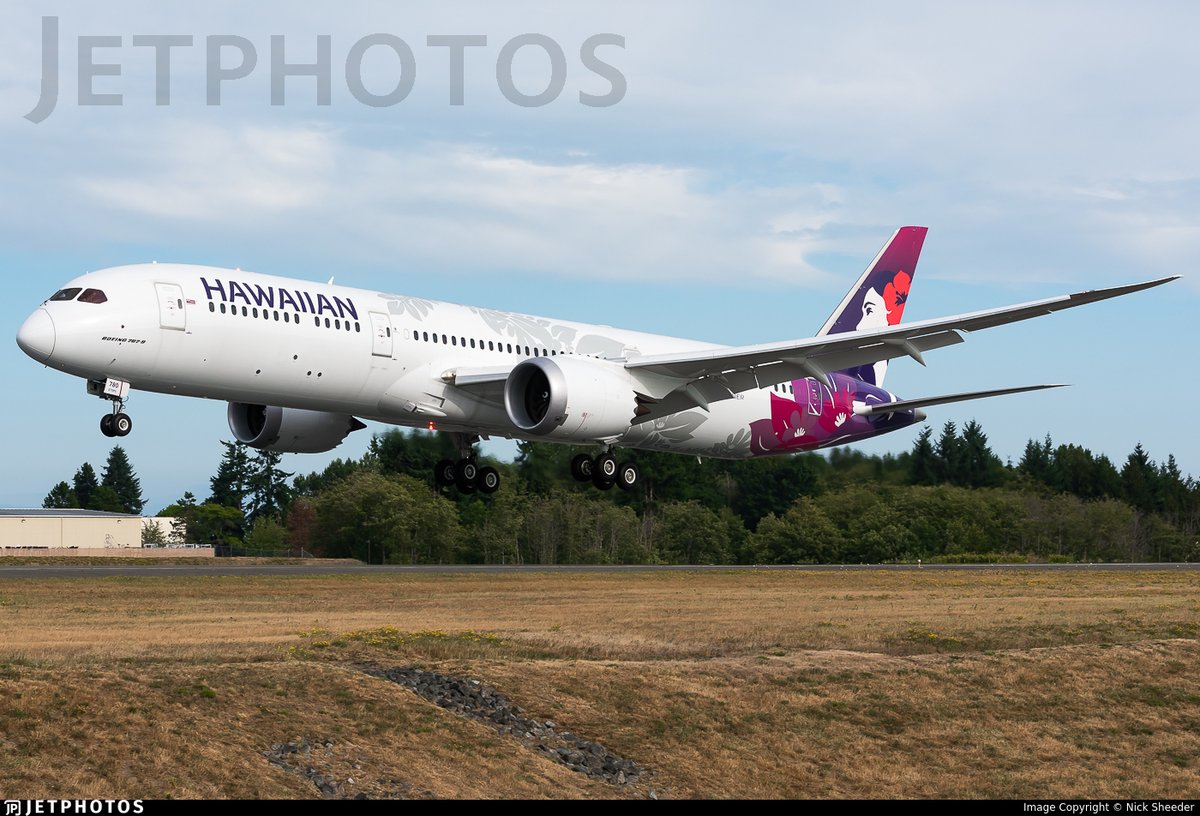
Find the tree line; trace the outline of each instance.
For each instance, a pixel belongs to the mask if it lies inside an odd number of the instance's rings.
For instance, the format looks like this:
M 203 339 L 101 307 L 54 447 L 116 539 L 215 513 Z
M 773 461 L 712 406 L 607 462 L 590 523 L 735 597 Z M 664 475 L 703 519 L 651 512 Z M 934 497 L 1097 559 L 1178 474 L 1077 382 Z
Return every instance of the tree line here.
M 124 449 L 116 445 L 110 452 L 99 480 L 92 465 L 86 461 L 78 468 L 71 482 L 62 481 L 55 485 L 43 501 L 43 508 L 64 509 L 80 509 L 133 514 L 140 514 L 145 506 L 140 484 Z
M 1120 466 L 1077 445 L 1030 440 L 1018 464 L 1001 462 L 979 423 L 946 423 L 936 437 L 932 428 L 923 429 L 907 453 L 869 456 L 851 448 L 744 461 L 703 460 L 665 453 L 622 451 L 643 473 L 639 490 L 602 493 L 574 481 L 568 472 L 571 456 L 589 449 L 523 441 L 514 462 L 485 461 L 505 474 L 502 490 L 489 496 L 438 490 L 431 479 L 434 463 L 458 454 L 447 435 L 395 429 L 375 436 L 361 459 L 337 459 L 321 471 L 293 477 L 280 468 L 280 455 L 226 442 L 206 500 L 187 494 L 159 515 L 185 518 L 188 542 L 272 551 L 291 549 L 328 557 L 353 557 L 372 563 L 664 563 L 697 564 L 1011 560 L 1177 561 L 1200 559 L 1200 485 L 1181 473 L 1173 456 L 1156 465 L 1139 443 Z M 64 482 L 46 500 L 65 490 L 80 491 Z

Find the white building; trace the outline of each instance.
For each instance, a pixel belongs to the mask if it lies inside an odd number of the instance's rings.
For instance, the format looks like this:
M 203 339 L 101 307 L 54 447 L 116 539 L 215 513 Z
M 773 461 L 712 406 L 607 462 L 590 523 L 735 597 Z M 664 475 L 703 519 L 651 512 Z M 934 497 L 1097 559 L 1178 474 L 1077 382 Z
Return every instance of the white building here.
M 67 554 L 61 551 L 103 551 L 96 554 L 111 555 L 120 550 L 141 550 L 143 521 L 140 516 L 116 513 L 74 509 L 0 509 L 0 555 L 44 555 Z

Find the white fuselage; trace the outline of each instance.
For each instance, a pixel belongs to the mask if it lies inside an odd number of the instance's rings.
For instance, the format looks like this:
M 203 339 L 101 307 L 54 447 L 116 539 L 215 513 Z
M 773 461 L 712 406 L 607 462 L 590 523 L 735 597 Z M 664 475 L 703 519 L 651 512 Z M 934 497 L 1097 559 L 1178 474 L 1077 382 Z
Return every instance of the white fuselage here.
M 503 371 L 532 356 L 585 356 L 619 363 L 638 356 L 721 348 L 715 344 L 219 268 L 170 264 L 150 264 L 111 268 L 80 277 L 64 286 L 103 291 L 105 302 L 49 301 L 41 306 L 52 325 L 21 329 L 24 335 L 51 332 L 30 355 L 49 366 L 91 380 L 124 380 L 134 389 L 196 397 L 354 415 L 383 423 L 536 440 L 513 425 L 500 400 L 452 384 L 455 371 Z M 770 395 L 788 396 L 788 385 L 739 393 L 736 398 L 626 428 L 619 438 L 569 440 L 735 458 L 768 452 L 750 449 L 749 423 L 771 416 Z M 45 319 L 36 313 L 25 326 Z

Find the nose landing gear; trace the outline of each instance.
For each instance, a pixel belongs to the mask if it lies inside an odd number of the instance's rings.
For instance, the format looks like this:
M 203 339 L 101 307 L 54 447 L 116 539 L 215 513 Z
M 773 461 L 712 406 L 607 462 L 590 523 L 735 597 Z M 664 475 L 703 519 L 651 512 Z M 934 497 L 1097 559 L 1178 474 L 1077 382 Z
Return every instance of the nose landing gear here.
M 113 403 L 112 412 L 103 416 L 100 422 L 100 430 L 105 437 L 125 437 L 131 432 L 133 424 L 131 419 L 124 411 L 125 400 L 129 393 L 130 383 L 122 381 L 109 379 L 105 381 L 87 381 L 87 388 L 88 393 L 109 401 Z

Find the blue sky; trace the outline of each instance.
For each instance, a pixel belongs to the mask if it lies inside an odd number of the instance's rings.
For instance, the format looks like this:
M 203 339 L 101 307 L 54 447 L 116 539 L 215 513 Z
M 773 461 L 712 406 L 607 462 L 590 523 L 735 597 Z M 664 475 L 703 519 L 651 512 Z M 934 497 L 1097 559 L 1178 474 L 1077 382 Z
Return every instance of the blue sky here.
M 1200 73 L 1199 8 L 1189 3 L 850 4 L 657 2 L 356 3 L 210 3 L 196 9 L 121 0 L 105 4 L 9 2 L 0 31 L 0 260 L 5 289 L 0 318 L 10 337 L 0 356 L 9 391 L 7 465 L 0 476 L 0 506 L 34 506 L 85 460 L 100 468 L 112 443 L 97 431 L 104 405 L 75 380 L 26 359 L 11 339 L 24 317 L 64 281 L 88 269 L 149 260 L 207 263 L 544 314 L 729 343 L 762 342 L 810 335 L 893 229 L 907 223 L 931 227 L 905 319 L 921 319 L 1171 274 L 1186 276 L 1170 287 L 970 337 L 964 345 L 892 365 L 887 386 L 906 397 L 1052 381 L 1074 388 L 933 409 L 930 422 L 980 420 L 1000 457 L 1016 459 L 1030 435 L 1081 444 L 1120 463 L 1139 440 L 1157 461 L 1174 452 L 1184 471 L 1200 475 L 1200 445 L 1167 411 L 1200 399 L 1190 357 L 1197 345 L 1200 280 L 1190 270 L 1200 251 L 1200 106 L 1186 90 Z M 124 441 L 154 512 L 189 489 L 204 498 L 228 432 L 223 404 L 139 394 L 129 404 L 136 430 Z M 345 59 L 356 41 L 378 32 L 398 36 L 412 49 L 417 73 L 410 96 L 390 108 L 365 107 L 348 90 Z M 557 100 L 540 107 L 515 106 L 500 90 L 496 65 L 506 42 L 531 31 L 553 39 L 565 56 L 565 84 Z M 331 104 L 318 106 L 313 78 L 288 78 L 285 105 L 271 105 L 271 35 L 283 35 L 288 62 L 314 61 L 319 35 L 331 37 Z M 259 62 L 249 77 L 224 84 L 221 106 L 206 105 L 206 37 L 233 34 L 253 43 Z M 121 106 L 80 106 L 77 85 L 79 36 L 121 36 L 121 47 L 94 49 L 93 63 L 120 64 L 120 75 L 95 77 L 93 92 L 123 94 Z M 23 118 L 39 102 L 42 15 L 58 15 L 61 70 L 58 106 L 40 125 Z M 600 32 L 622 35 L 626 47 L 602 46 L 595 53 L 624 77 L 627 91 L 615 106 L 581 105 L 580 93 L 604 95 L 612 86 L 582 62 L 581 45 Z M 172 50 L 170 106 L 155 105 L 154 51 L 131 46 L 133 35 L 190 35 L 196 45 Z M 487 45 L 465 49 L 462 106 L 451 106 L 448 50 L 426 45 L 430 35 L 486 35 Z M 544 51 L 527 46 L 510 63 L 514 87 L 530 96 L 546 88 L 552 70 Z M 370 93 L 385 94 L 398 80 L 396 59 L 377 47 L 362 61 L 362 81 Z M 366 449 L 362 432 L 329 456 L 286 456 L 286 468 L 303 473 Z M 905 451 L 916 432 L 907 430 L 865 445 L 872 452 Z

